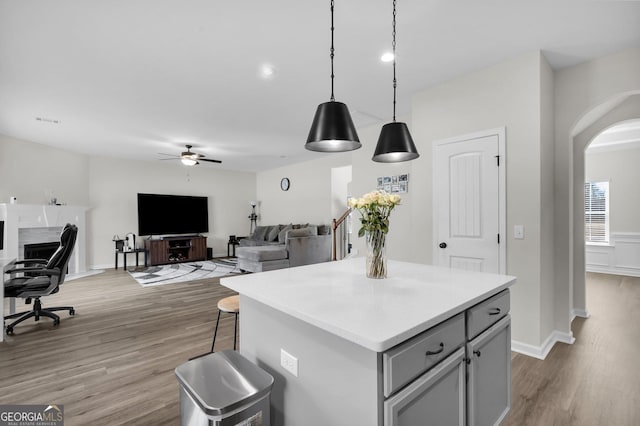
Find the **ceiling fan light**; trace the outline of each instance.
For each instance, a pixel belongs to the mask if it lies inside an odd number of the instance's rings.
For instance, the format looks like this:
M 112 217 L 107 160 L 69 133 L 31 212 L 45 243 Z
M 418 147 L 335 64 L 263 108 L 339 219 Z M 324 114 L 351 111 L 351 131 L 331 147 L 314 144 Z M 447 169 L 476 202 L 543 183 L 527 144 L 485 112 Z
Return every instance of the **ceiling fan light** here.
M 187 166 L 193 166 L 199 163 L 198 162 L 195 159 L 186 157 L 182 157 L 181 160 L 182 164 L 183 164 Z
M 320 152 L 341 152 L 355 150 L 361 147 L 361 144 L 351 117 L 346 104 L 335 101 L 330 101 L 320 104 L 317 108 L 307 140 L 305 147 L 308 150 Z
M 394 122 L 383 125 L 372 160 L 376 162 L 387 163 L 401 162 L 415 159 L 419 157 L 416 147 L 407 126 L 405 122 Z

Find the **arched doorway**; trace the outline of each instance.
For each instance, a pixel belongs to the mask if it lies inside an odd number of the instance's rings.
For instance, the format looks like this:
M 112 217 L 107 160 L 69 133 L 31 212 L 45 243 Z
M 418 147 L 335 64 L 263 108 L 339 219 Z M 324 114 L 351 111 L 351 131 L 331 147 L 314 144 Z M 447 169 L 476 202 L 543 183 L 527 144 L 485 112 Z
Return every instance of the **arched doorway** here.
M 640 119 L 640 94 L 633 93 L 618 99 L 615 104 L 606 109 L 600 106 L 585 114 L 584 119 L 588 119 L 591 123 L 587 126 L 584 121 L 578 122 L 574 128 L 583 130 L 573 136 L 573 214 L 573 283 L 571 291 L 572 303 L 572 316 L 589 317 L 586 301 L 586 282 L 585 278 L 586 260 L 584 236 L 585 232 L 584 209 L 585 157 L 585 151 L 594 138 L 606 130 L 618 124 Z

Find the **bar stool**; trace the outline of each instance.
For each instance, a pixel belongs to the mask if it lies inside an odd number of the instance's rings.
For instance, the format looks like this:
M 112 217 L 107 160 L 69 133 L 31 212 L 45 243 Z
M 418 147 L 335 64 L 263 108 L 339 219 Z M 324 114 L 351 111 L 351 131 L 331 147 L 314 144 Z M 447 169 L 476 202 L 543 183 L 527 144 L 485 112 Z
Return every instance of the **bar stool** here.
M 239 311 L 239 295 L 225 297 L 217 302 L 218 313 L 211 351 L 214 352 L 214 348 L 219 324 L 221 312 L 230 313 L 234 314 L 235 318 L 234 327 L 234 344 L 233 349 L 236 350 L 237 328 L 238 319 Z

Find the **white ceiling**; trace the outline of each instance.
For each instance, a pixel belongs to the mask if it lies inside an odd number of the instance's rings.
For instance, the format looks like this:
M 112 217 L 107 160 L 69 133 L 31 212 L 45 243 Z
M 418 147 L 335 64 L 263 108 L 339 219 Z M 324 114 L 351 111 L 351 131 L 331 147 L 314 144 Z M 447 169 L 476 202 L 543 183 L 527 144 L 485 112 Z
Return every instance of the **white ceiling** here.
M 249 171 L 259 171 L 324 155 L 304 150 L 304 144 L 317 104 L 330 100 L 329 44 L 329 0 L 239 0 L 224 2 L 209 0 L 29 0 L 0 0 L 0 134 L 87 154 L 158 161 L 160 152 L 179 154 L 188 142 L 196 151 L 223 161 L 222 165 L 206 163 L 197 166 Z M 640 44 L 640 1 L 398 0 L 398 115 L 410 114 L 411 95 L 425 88 L 527 52 L 541 49 L 555 70 Z M 391 66 L 378 59 L 391 45 L 391 0 L 335 0 L 335 98 L 347 103 L 358 126 L 390 122 L 392 101 Z M 275 78 L 265 79 L 259 76 L 260 67 L 267 62 L 276 68 Z
M 638 120 L 631 120 L 618 124 L 607 129 L 596 136 L 587 148 L 588 153 L 629 149 L 636 149 L 640 148 L 640 119 Z

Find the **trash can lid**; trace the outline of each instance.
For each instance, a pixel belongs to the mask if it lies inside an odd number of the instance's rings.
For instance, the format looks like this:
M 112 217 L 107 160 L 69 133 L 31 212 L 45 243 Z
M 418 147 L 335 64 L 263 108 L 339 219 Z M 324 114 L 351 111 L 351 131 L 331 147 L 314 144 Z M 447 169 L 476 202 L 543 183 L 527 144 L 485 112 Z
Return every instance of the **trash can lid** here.
M 220 416 L 239 409 L 261 399 L 270 392 L 274 381 L 272 376 L 234 350 L 224 350 L 191 360 L 177 367 L 175 371 L 178 381 L 205 413 L 212 416 Z

